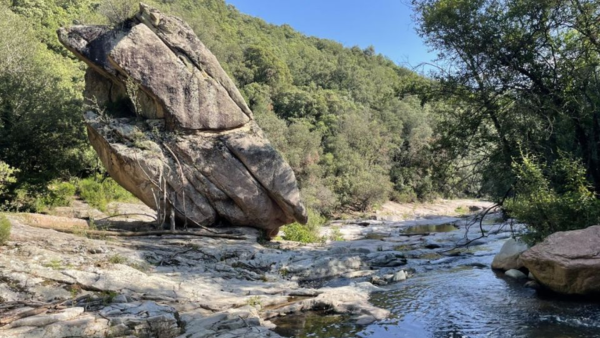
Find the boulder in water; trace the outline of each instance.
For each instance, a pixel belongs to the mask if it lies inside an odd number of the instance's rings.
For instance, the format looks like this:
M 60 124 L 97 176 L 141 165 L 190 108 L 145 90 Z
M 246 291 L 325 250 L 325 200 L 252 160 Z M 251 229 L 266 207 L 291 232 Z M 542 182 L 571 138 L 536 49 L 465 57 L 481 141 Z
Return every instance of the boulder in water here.
M 523 253 L 520 258 L 524 265 L 533 275 L 537 281 L 545 287 L 559 293 L 568 294 L 579 294 L 583 295 L 592 294 L 600 294 L 600 224 L 580 230 L 558 232 L 549 236 L 543 241 Z

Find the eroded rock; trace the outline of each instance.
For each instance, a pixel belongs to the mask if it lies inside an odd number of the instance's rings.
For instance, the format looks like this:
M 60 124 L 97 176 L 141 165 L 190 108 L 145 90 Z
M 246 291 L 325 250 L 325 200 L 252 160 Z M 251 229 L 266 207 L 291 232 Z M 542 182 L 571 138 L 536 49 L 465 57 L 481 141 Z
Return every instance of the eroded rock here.
M 256 122 L 238 90 L 213 55 L 202 43 L 186 23 L 142 4 L 137 15 L 113 29 L 100 26 L 76 26 L 58 29 L 58 37 L 65 46 L 87 64 L 85 97 L 91 107 L 85 115 L 89 139 L 110 175 L 120 184 L 149 206 L 169 216 L 172 210 L 178 219 L 192 224 L 211 226 L 222 220 L 233 225 L 250 226 L 266 230 L 268 236 L 274 236 L 280 226 L 296 221 L 306 223 L 307 217 L 292 169 L 271 145 Z
M 600 224 L 585 229 L 555 233 L 549 236 L 542 242 L 532 247 L 521 255 L 521 259 L 524 265 L 533 275 L 540 284 L 556 292 L 567 294 L 600 294 L 600 288 L 600 240 Z

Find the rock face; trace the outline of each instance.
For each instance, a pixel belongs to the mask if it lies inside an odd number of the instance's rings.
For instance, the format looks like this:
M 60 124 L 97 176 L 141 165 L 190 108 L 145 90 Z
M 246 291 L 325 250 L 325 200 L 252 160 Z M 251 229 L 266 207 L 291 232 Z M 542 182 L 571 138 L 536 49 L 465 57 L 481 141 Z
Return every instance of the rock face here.
M 523 266 L 519 259 L 520 255 L 528 248 L 526 244 L 519 240 L 509 239 L 503 245 L 500 251 L 494 258 L 492 265 L 493 269 L 509 270 L 514 269 L 519 269 Z
M 87 64 L 85 97 L 89 106 L 85 116 L 90 141 L 110 175 L 120 184 L 165 218 L 173 212 L 178 220 L 208 227 L 222 220 L 234 225 L 250 226 L 266 230 L 269 236 L 274 236 L 280 226 L 296 221 L 306 223 L 307 215 L 301 200 L 293 171 L 266 139 L 240 93 L 213 55 L 202 43 L 187 24 L 177 18 L 164 15 L 142 4 L 137 15 L 113 29 L 102 26 L 76 26 L 58 29 L 59 39 L 66 47 Z
M 524 265 L 542 285 L 556 292 L 567 294 L 600 294 L 600 225 L 579 230 L 555 233 L 522 254 L 521 259 Z

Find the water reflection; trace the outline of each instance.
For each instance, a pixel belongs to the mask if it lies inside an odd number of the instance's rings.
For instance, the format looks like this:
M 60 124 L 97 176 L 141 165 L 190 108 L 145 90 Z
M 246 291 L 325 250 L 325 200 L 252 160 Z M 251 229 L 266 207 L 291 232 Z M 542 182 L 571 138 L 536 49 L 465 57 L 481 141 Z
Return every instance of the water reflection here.
M 449 232 L 457 230 L 457 227 L 452 223 L 447 223 L 445 224 L 441 224 L 421 225 L 417 225 L 408 227 L 402 232 L 409 234 L 433 233 L 436 232 Z
M 356 337 L 362 328 L 352 324 L 350 320 L 347 316 L 337 315 L 315 312 L 307 312 L 299 314 L 275 318 L 271 320 L 278 326 L 274 331 L 283 336 L 288 337 L 306 338 L 309 337 Z
M 498 338 L 510 337 L 521 338 L 583 338 L 600 337 L 600 302 L 565 299 L 538 295 L 535 291 L 524 287 L 523 282 L 508 278 L 487 268 L 465 266 L 465 262 L 476 263 L 480 266 L 490 266 L 493 255 L 469 255 L 452 262 L 453 267 L 421 272 L 401 284 L 400 289 L 373 295 L 371 301 L 374 305 L 390 310 L 392 314 L 391 318 L 365 327 L 354 326 L 341 316 L 324 316 L 320 314 L 306 314 L 277 319 L 277 332 L 286 337 L 317 337 L 326 338 L 358 337 L 455 338 L 493 337 Z M 495 240 L 482 245 L 482 249 L 498 252 L 503 240 Z M 414 232 L 430 232 L 440 226 L 419 227 Z M 446 224 L 441 227 L 449 230 L 454 225 Z

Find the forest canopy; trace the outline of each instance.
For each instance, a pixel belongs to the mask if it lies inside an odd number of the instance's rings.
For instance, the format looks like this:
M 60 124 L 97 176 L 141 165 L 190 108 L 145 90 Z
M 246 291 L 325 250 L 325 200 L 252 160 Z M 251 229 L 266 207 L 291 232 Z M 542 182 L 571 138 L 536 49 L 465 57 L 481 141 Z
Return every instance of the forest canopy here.
M 455 149 L 457 156 L 471 157 L 478 166 L 472 170 L 481 174 L 483 192 L 502 201 L 509 199 L 504 205 L 506 210 L 539 232 L 538 239 L 555 231 L 585 227 L 600 222 L 597 197 L 600 190 L 600 66 L 600 2 L 591 0 L 544 1 L 502 0 L 414 0 L 414 6 L 420 34 L 432 48 L 438 51 L 441 67 L 430 82 L 415 89 L 425 101 L 441 100 L 453 106 L 439 131 L 440 138 L 448 149 Z

